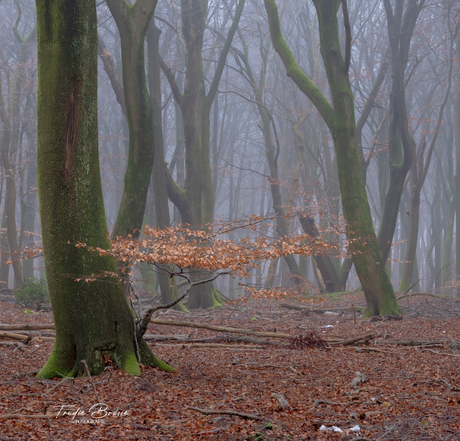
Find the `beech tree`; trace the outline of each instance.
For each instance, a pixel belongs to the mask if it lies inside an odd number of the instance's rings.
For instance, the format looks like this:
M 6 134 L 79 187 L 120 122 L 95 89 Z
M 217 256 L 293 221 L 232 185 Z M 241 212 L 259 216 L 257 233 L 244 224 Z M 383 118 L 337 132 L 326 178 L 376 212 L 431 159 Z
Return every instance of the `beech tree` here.
M 90 252 L 86 247 L 75 247 L 78 242 L 108 250 L 110 246 L 103 204 L 98 155 L 97 92 L 97 29 L 95 0 L 37 0 L 39 89 L 38 98 L 38 171 L 40 210 L 46 271 L 56 330 L 56 341 L 50 357 L 37 376 L 48 378 L 57 375 L 76 376 L 84 373 L 84 359 L 91 374 L 100 374 L 109 363 L 135 375 L 140 374 L 139 362 L 167 370 L 173 369 L 154 356 L 144 340 L 136 338 L 135 324 L 122 289 L 116 277 L 92 282 L 76 281 L 81 275 L 96 273 L 117 274 L 113 257 Z
M 122 64 L 124 99 L 129 130 L 129 144 L 128 163 L 125 176 L 123 193 L 116 221 L 112 233 L 113 237 L 131 234 L 137 235 L 142 226 L 149 184 L 153 168 L 154 152 L 154 142 L 153 117 L 147 87 L 144 52 L 145 34 L 154 12 L 157 1 L 145 0 L 138 0 L 131 6 L 123 0 L 107 0 L 107 4 L 117 24 L 121 39 Z
M 185 62 L 186 68 L 184 90 L 182 94 L 171 69 L 161 60 L 162 68 L 169 82 L 176 101 L 181 111 L 184 131 L 185 157 L 186 174 L 185 179 L 185 188 L 181 189 L 173 179 L 169 170 L 165 168 L 168 195 L 179 211 L 183 222 L 199 229 L 212 222 L 214 217 L 214 199 L 210 158 L 210 112 L 225 65 L 228 54 L 245 4 L 245 0 L 239 0 L 225 43 L 220 54 L 212 80 L 208 90 L 205 87 L 202 52 L 204 36 L 208 11 L 208 0 L 195 1 L 187 0 L 182 0 L 181 5 L 183 37 L 185 41 Z M 206 308 L 219 305 L 221 299 L 218 292 L 213 288 L 212 283 L 191 291 L 188 306 L 192 308 Z
M 275 0 L 264 0 L 269 22 L 272 42 L 283 62 L 288 74 L 301 90 L 313 103 L 325 121 L 332 136 L 337 157 L 337 164 L 343 211 L 350 248 L 354 264 L 365 294 L 367 306 L 367 315 L 392 315 L 400 312 L 391 282 L 387 273 L 374 228 L 362 173 L 356 134 L 356 127 L 353 96 L 348 75 L 351 57 L 351 47 L 352 39 L 346 0 L 325 1 L 321 0 L 313 0 L 318 17 L 321 53 L 326 71 L 331 94 L 332 104 L 326 98 L 300 67 L 286 42 L 282 36 L 277 8 Z M 341 50 L 337 13 L 342 3 L 346 38 L 344 56 Z

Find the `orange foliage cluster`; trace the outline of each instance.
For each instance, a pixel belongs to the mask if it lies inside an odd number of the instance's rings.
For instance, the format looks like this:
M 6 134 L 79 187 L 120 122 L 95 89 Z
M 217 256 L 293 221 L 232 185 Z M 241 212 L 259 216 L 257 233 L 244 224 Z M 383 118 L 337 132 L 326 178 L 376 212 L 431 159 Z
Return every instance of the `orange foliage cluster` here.
M 124 238 L 119 237 L 112 242 L 112 251 L 99 248 L 91 248 L 103 255 L 112 254 L 116 260 L 122 262 L 128 267 L 141 262 L 152 264 L 164 264 L 175 265 L 181 268 L 192 268 L 210 271 L 226 269 L 234 275 L 245 277 L 251 268 L 258 267 L 259 262 L 280 257 L 291 254 L 308 255 L 336 252 L 336 246 L 308 236 L 304 234 L 285 238 L 247 237 L 232 241 L 223 237 L 227 230 L 212 233 L 208 230 L 196 230 L 184 227 L 171 227 L 160 230 L 146 226 L 140 239 L 135 239 L 131 236 Z

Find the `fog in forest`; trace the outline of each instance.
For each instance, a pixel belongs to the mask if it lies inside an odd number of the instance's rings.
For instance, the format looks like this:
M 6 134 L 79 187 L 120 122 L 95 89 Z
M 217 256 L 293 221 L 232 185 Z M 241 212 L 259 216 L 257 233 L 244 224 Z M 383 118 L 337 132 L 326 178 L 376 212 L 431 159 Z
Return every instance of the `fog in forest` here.
M 294 287 L 293 268 L 301 274 L 308 292 L 354 290 L 361 285 L 347 253 L 338 169 L 346 173 L 347 163 L 338 163 L 332 135 L 320 112 L 286 73 L 285 66 L 273 47 L 263 0 L 230 0 L 212 1 L 160 0 L 144 39 L 145 93 L 153 110 L 155 153 L 143 224 L 162 227 L 185 223 L 197 226 L 216 221 L 232 222 L 258 215 L 267 219 L 256 233 L 267 237 L 317 235 L 336 246 L 335 252 L 319 260 L 307 255 L 261 262 L 244 281 L 223 275 L 213 283 L 226 298 L 245 295 L 240 283 L 261 288 Z M 372 218 L 384 255 L 388 255 L 387 268 L 395 291 L 411 290 L 456 296 L 460 272 L 460 179 L 455 178 L 460 165 L 460 36 L 459 32 L 460 1 L 348 0 L 348 18 L 345 23 L 342 6 L 337 9 L 342 54 L 346 54 L 348 24 L 352 38 L 348 73 L 354 98 L 356 137 Z M 41 245 L 37 173 L 37 43 L 35 1 L 0 0 L 0 108 L 1 178 L 0 182 L 1 238 L 1 288 L 15 288 L 15 266 L 6 263 Z M 137 92 L 124 90 L 122 58 L 122 37 L 107 2 L 98 0 L 98 108 L 100 168 L 107 224 L 112 233 L 119 211 L 129 153 L 130 132 L 126 109 Z M 299 65 L 329 102 L 333 101 L 321 51 L 317 12 L 312 1 L 284 0 L 277 5 L 283 35 Z M 45 276 L 43 256 L 22 260 L 22 280 Z M 134 276 L 138 289 L 158 290 L 158 280 L 140 265 Z M 224 237 L 231 240 L 257 236 L 254 231 L 236 227 Z M 135 47 L 126 36 L 125 57 Z M 338 281 L 332 290 L 332 272 Z

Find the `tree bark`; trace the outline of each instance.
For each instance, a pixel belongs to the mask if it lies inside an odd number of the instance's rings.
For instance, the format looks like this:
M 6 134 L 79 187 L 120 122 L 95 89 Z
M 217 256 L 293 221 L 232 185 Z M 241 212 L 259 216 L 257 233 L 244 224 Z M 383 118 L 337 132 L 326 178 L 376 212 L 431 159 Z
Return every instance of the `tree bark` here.
M 50 357 L 37 377 L 51 378 L 58 374 L 68 376 L 82 375 L 84 371 L 82 360 L 86 361 L 92 375 L 102 373 L 106 364 L 112 364 L 135 376 L 140 374 L 139 362 L 169 370 L 173 369 L 154 356 L 145 342 L 136 340 L 135 324 L 122 290 L 115 276 L 86 282 L 94 274 L 101 276 L 108 272 L 115 275 L 116 270 L 113 258 L 88 251 L 87 246 L 110 249 L 103 203 L 98 154 L 97 100 L 97 32 L 96 5 L 94 0 L 37 0 L 38 42 L 38 167 L 40 208 L 45 265 L 56 330 L 56 341 Z

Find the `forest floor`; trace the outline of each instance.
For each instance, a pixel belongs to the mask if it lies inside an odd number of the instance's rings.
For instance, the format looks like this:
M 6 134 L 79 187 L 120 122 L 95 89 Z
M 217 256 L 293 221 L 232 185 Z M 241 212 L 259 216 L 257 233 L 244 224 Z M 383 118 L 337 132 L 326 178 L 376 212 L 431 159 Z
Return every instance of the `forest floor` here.
M 304 312 L 283 307 L 282 303 L 297 304 L 295 299 L 236 302 L 215 310 L 197 311 L 188 314 L 172 311 L 161 313 L 158 318 L 290 334 L 298 339 L 272 339 L 271 345 L 225 341 L 206 343 L 216 333 L 209 330 L 149 324 L 149 333 L 194 341 L 150 341 L 155 354 L 178 369 L 174 374 L 143 366 L 141 377 L 132 377 L 118 370 L 109 369 L 103 376 L 65 381 L 36 379 L 30 372 L 39 370 L 49 356 L 53 344 L 51 331 L 31 333 L 34 338 L 26 345 L 0 346 L 0 440 L 251 440 L 460 440 L 460 351 L 455 340 L 460 340 L 460 303 L 424 297 L 414 297 L 400 301 L 406 313 L 403 320 L 370 320 L 353 313 L 352 305 L 365 305 L 363 296 L 347 294 L 301 304 L 319 311 L 308 316 Z M 0 302 L 0 324 L 52 323 L 52 312 L 34 312 L 7 302 Z M 368 343 L 340 344 L 309 348 L 311 331 L 325 339 L 347 339 L 373 334 Z M 0 337 L 0 344 L 15 341 Z M 12 418 L 17 414 L 28 415 L 22 418 Z M 332 308 L 333 313 L 319 313 Z

